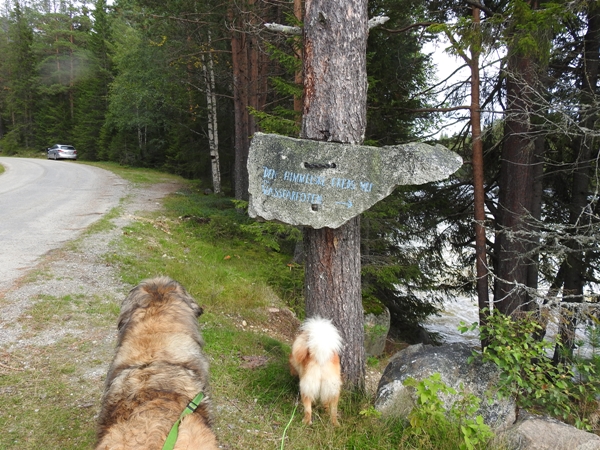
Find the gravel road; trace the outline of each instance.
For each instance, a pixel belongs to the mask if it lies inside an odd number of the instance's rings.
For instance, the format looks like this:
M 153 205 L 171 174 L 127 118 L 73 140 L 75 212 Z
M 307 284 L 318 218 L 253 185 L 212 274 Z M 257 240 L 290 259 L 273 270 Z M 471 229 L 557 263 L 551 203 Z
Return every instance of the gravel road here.
M 50 345 L 68 334 L 75 335 L 82 332 L 80 326 L 65 327 L 59 324 L 41 333 L 32 333 L 27 330 L 27 322 L 23 316 L 36 299 L 44 295 L 54 296 L 79 295 L 88 298 L 111 298 L 119 303 L 132 286 L 125 286 L 120 280 L 115 268 L 105 263 L 104 256 L 111 251 L 111 244 L 122 235 L 123 228 L 133 221 L 137 212 L 157 210 L 162 206 L 161 199 L 179 188 L 178 183 L 165 183 L 136 187 L 109 171 L 77 163 L 30 159 L 0 158 L 0 163 L 8 169 L 0 178 L 0 213 L 2 217 L 2 231 L 9 229 L 4 225 L 10 222 L 15 235 L 25 230 L 18 239 L 4 233 L 0 235 L 2 250 L 0 259 L 0 352 L 30 345 Z M 113 229 L 88 235 L 81 232 L 113 208 L 120 205 L 120 214 L 111 220 Z M 82 195 L 77 197 L 76 204 L 53 208 L 56 198 L 60 197 L 59 204 L 65 202 L 62 190 L 82 191 Z M 7 217 L 5 206 L 18 213 L 24 222 L 19 227 L 15 217 Z M 6 200 L 6 196 L 17 196 L 23 200 L 12 203 Z M 43 186 L 42 191 L 31 187 L 31 183 Z M 76 239 L 78 245 L 70 246 L 65 243 Z M 45 228 L 50 228 L 52 232 L 48 234 L 40 232 Z M 23 170 L 32 174 L 17 176 Z M 62 167 L 55 172 L 54 165 Z M 30 200 L 34 203 L 29 206 L 25 203 Z M 47 196 L 44 191 L 55 193 Z M 19 202 L 24 205 L 19 211 Z M 38 194 L 43 201 L 37 201 Z
M 64 243 L 76 237 L 88 226 L 118 204 L 120 199 L 125 195 L 126 182 L 109 171 L 82 164 L 74 164 L 70 162 L 35 159 L 0 157 L 0 163 L 6 168 L 0 179 L 0 212 L 2 220 L 0 227 L 0 241 L 2 248 L 0 255 L 0 292 L 6 290 L 24 273 L 36 264 L 39 258 L 50 250 L 61 247 Z

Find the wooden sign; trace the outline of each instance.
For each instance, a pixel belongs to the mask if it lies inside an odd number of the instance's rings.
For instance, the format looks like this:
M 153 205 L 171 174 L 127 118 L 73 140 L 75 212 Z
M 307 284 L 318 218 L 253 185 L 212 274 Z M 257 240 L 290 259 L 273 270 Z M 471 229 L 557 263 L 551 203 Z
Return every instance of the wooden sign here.
M 375 147 L 297 139 L 271 134 L 256 133 L 252 140 L 248 160 L 249 182 L 249 215 L 253 217 L 316 228 L 337 228 L 390 194 L 397 185 L 415 185 L 442 180 L 458 170 L 463 164 L 461 157 L 440 145 L 432 146 L 420 143 L 414 143 L 383 147 Z

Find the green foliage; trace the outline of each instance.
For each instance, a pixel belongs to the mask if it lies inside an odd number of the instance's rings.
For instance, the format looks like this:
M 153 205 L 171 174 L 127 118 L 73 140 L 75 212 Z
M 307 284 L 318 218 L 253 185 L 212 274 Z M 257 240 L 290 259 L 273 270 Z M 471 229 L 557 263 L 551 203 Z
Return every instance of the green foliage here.
M 33 50 L 34 36 L 33 29 L 29 22 L 27 15 L 27 10 L 22 10 L 20 4 L 16 2 L 11 13 L 6 37 L 8 41 L 7 48 L 7 54 L 2 57 L 6 79 L 2 81 L 2 89 L 6 91 L 3 107 L 0 111 L 6 122 L 12 125 L 10 131 L 12 135 L 5 146 L 9 152 L 15 152 L 18 147 L 25 148 L 30 148 L 34 146 L 34 129 L 33 125 L 35 104 L 35 89 L 37 83 L 35 69 L 35 56 Z
M 485 449 L 493 434 L 489 426 L 484 423 L 481 415 L 474 416 L 479 408 L 480 400 L 472 394 L 461 388 L 461 393 L 443 383 L 439 373 L 435 373 L 429 377 L 419 381 L 409 377 L 404 381 L 404 385 L 415 389 L 417 399 L 415 407 L 409 415 L 410 426 L 409 434 L 413 436 L 415 443 L 426 444 L 424 448 L 449 448 L 448 444 L 453 445 L 457 442 L 461 442 L 458 448 L 462 450 Z M 446 409 L 441 396 L 456 396 L 458 393 L 458 400 L 454 401 L 449 409 Z
M 538 8 L 532 8 L 531 3 L 525 0 L 512 0 L 509 4 L 504 18 L 509 24 L 506 38 L 508 46 L 522 55 L 535 57 L 542 61 L 547 61 L 550 55 L 551 43 L 551 37 L 563 27 L 563 23 L 570 20 L 572 13 L 559 2 L 542 2 Z
M 299 37 L 292 37 L 286 42 L 287 46 L 283 45 L 282 49 L 271 43 L 265 43 L 269 56 L 283 68 L 284 73 L 278 76 L 271 76 L 269 79 L 277 96 L 280 97 L 279 102 L 269 109 L 261 110 L 248 106 L 249 112 L 257 121 L 262 131 L 269 133 L 278 134 L 293 137 L 298 137 L 300 130 L 301 113 L 293 110 L 291 106 L 291 101 L 294 96 L 301 97 L 303 92 L 303 87 L 294 82 L 293 77 L 302 67 L 302 61 L 295 53 L 294 49 L 299 45 Z
M 582 360 L 565 364 L 556 364 L 547 356 L 553 349 L 556 343 L 539 338 L 542 328 L 536 313 L 524 312 L 509 317 L 495 310 L 488 318 L 484 326 L 461 324 L 460 332 L 464 332 L 479 329 L 481 339 L 489 342 L 482 354 L 483 361 L 492 362 L 500 369 L 501 373 L 497 387 L 500 395 L 513 397 L 520 408 L 541 410 L 563 420 L 572 421 L 578 428 L 588 428 L 588 422 L 576 405 L 583 405 L 593 400 L 600 389 L 600 384 L 594 380 L 597 369 L 595 362 Z M 478 357 L 475 353 L 473 358 Z
M 272 113 L 260 111 L 250 106 L 248 108 L 251 115 L 255 117 L 263 132 L 283 135 L 293 137 L 299 136 L 300 126 L 298 118 L 299 114 L 291 110 L 280 107 L 275 107 Z
M 364 139 L 371 145 L 392 145 L 409 141 L 423 134 L 432 124 L 433 114 L 424 112 L 416 113 L 410 110 L 426 107 L 428 103 L 435 101 L 426 88 L 428 82 L 433 76 L 428 56 L 421 51 L 423 41 L 420 29 L 410 27 L 402 33 L 390 33 L 385 29 L 392 23 L 396 29 L 425 20 L 423 16 L 425 3 L 417 0 L 370 0 L 368 3 L 369 17 L 384 15 L 390 17 L 390 21 L 383 27 L 375 27 L 369 31 L 367 50 L 368 95 L 367 104 L 367 128 Z
M 372 406 L 368 408 L 360 411 L 360 415 L 365 417 L 369 417 L 380 418 L 382 414 L 382 413 Z
M 299 229 L 291 226 L 273 222 L 253 222 L 246 225 L 240 225 L 240 230 L 247 233 L 252 236 L 254 241 L 276 251 L 280 251 L 282 241 L 288 244 L 292 243 L 292 246 L 301 239 L 302 235 Z

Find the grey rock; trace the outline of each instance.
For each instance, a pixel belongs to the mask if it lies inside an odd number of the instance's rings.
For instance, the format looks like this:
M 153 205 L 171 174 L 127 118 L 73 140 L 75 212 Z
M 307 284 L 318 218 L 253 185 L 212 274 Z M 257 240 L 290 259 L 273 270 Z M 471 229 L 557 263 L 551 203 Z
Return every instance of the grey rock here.
M 364 318 L 365 344 L 365 351 L 367 356 L 378 356 L 382 354 L 385 348 L 386 339 L 390 329 L 391 318 L 389 310 L 387 307 L 383 307 L 383 312 L 380 314 L 367 313 Z
M 415 403 L 413 390 L 405 387 L 402 383 L 409 377 L 420 380 L 440 372 L 442 382 L 460 392 L 461 383 L 465 391 L 473 394 L 481 399 L 480 408 L 477 414 L 481 414 L 485 422 L 496 430 L 504 429 L 514 423 L 516 416 L 516 407 L 514 401 L 507 399 L 496 399 L 492 404 L 488 403 L 486 393 L 493 392 L 499 376 L 496 366 L 490 363 L 483 363 L 477 359 L 470 364 L 466 361 L 472 354 L 472 348 L 460 343 L 437 346 L 419 344 L 408 347 L 394 355 L 385 369 L 379 384 L 375 404 L 375 408 L 385 416 L 396 416 L 404 418 L 409 414 Z M 455 396 L 441 397 L 448 408 L 453 402 L 459 398 Z
M 391 194 L 397 185 L 419 185 L 427 182 L 443 180 L 460 168 L 463 163 L 461 157 L 440 145 L 432 146 L 421 143 L 414 143 L 384 147 L 375 147 L 288 138 L 283 136 L 259 133 L 254 133 L 250 149 L 247 166 L 249 174 L 249 215 L 267 220 L 273 220 L 293 225 L 303 225 L 315 228 L 337 228 Z
M 502 445 L 511 450 L 600 450 L 600 437 L 594 434 L 581 430 L 552 418 L 540 416 L 522 412 L 517 422 L 511 427 L 499 434 L 497 438 Z

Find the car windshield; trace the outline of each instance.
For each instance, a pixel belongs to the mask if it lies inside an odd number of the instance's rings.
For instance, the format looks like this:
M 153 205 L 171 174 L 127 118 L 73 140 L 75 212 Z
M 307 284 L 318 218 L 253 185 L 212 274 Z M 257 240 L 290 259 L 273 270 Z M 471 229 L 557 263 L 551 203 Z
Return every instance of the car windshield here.
M 66 145 L 62 145 L 61 147 L 62 149 L 71 150 L 75 150 L 73 146 Z

